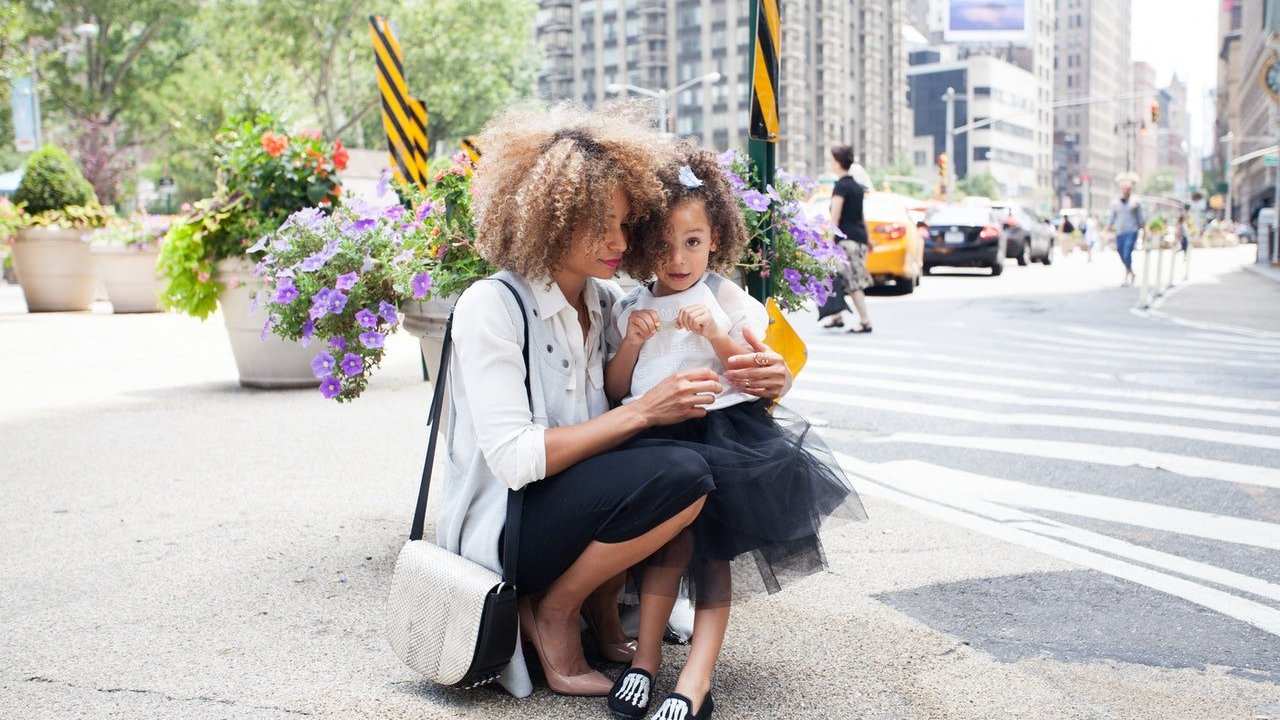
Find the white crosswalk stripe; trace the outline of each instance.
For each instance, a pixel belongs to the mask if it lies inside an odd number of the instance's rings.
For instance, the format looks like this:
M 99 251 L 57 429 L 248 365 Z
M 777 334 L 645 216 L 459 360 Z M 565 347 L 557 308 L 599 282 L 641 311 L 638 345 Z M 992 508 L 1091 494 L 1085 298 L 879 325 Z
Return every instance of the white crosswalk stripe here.
M 809 344 L 810 360 L 787 400 L 823 418 L 825 437 L 838 437 L 845 418 L 871 433 L 840 444 L 838 456 L 860 490 L 926 514 L 1089 569 L 1151 588 L 1280 636 L 1280 574 L 1258 569 L 1280 553 L 1280 520 L 1271 494 L 1280 489 L 1280 400 L 1274 390 L 1254 393 L 1238 389 L 1243 379 L 1280 368 L 1280 342 L 1270 338 L 1154 325 L 1135 333 L 1077 325 L 1037 326 L 1023 324 L 986 330 L 976 340 L 971 329 L 947 326 L 945 337 L 916 349 L 839 342 L 830 334 Z M 1272 498 L 1255 514 L 1244 512 L 1253 498 Z M 1170 494 L 1165 478 L 1178 478 L 1177 493 Z

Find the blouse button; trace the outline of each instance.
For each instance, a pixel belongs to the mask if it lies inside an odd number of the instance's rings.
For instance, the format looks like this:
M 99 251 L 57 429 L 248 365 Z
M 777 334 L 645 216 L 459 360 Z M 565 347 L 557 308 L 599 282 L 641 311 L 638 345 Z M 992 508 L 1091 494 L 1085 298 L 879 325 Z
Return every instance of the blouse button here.
M 549 343 L 546 347 L 547 352 L 553 352 L 553 346 Z
M 568 368 L 570 364 L 568 360 L 566 360 L 568 359 L 562 360 L 562 365 L 564 368 Z
M 532 312 L 535 317 L 539 316 L 539 312 L 538 309 L 534 308 L 532 311 Z

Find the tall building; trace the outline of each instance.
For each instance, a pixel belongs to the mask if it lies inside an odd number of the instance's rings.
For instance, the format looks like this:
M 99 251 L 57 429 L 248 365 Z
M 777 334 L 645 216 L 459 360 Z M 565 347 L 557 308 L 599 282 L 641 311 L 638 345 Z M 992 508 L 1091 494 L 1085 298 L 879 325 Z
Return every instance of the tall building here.
M 1150 116 L 1152 103 L 1158 101 L 1157 78 L 1155 68 L 1148 63 L 1139 61 L 1133 63 L 1133 97 L 1130 115 L 1139 119 L 1141 124 L 1134 145 L 1134 155 L 1133 168 L 1144 184 L 1159 172 L 1160 164 L 1158 154 L 1160 129 Z
M 1055 100 L 1058 105 L 1054 117 L 1055 149 L 1066 171 L 1059 175 L 1058 189 L 1064 202 L 1102 212 L 1116 195 L 1116 177 L 1132 165 L 1134 139 L 1141 128 L 1141 118 L 1133 116 L 1130 46 L 1131 0 L 1056 0 Z M 1077 101 L 1081 104 L 1063 106 L 1064 101 Z
M 1242 2 L 1240 53 L 1240 75 L 1231 91 L 1238 97 L 1239 129 L 1235 136 L 1234 150 L 1237 157 L 1274 143 L 1276 128 L 1280 126 L 1280 115 L 1277 111 L 1277 104 L 1261 86 L 1263 72 L 1273 55 L 1272 44 L 1273 32 L 1280 23 L 1280 10 L 1273 1 L 1264 4 L 1261 0 Z M 1258 208 L 1273 206 L 1277 170 L 1265 166 L 1263 158 L 1258 157 L 1235 167 L 1233 197 L 1237 211 L 1234 216 L 1238 219 L 1251 219 Z
M 1012 42 L 944 43 L 943 0 L 920 0 L 912 3 L 912 22 L 925 24 L 920 30 L 933 40 L 934 48 L 912 54 L 911 68 L 914 133 L 910 154 L 918 176 L 930 176 L 932 164 L 945 145 L 942 94 L 949 85 L 961 94 L 955 109 L 956 127 L 962 131 L 956 135 L 953 165 L 958 179 L 970 172 L 991 172 L 1013 197 L 1048 212 L 1056 204 L 1053 183 L 1055 165 L 1053 152 L 1054 34 L 1054 0 L 1028 0 L 1028 29 L 1025 39 Z M 984 130 L 963 131 L 970 118 L 976 123 L 992 121 Z M 964 80 L 965 87 L 947 84 Z
M 1243 0 L 1225 0 L 1219 5 L 1218 34 L 1218 60 L 1215 96 L 1214 155 L 1214 168 L 1222 174 L 1222 183 L 1219 187 L 1226 193 L 1228 173 L 1227 169 L 1230 158 L 1240 154 L 1234 151 L 1238 145 L 1224 141 L 1228 134 L 1240 137 L 1240 97 L 1237 90 L 1242 73 L 1243 53 Z M 1239 212 L 1232 208 L 1227 208 L 1226 214 L 1234 219 L 1239 217 Z
M 1190 120 L 1186 82 L 1179 80 L 1176 73 L 1168 86 L 1159 90 L 1158 100 L 1160 111 L 1158 145 L 1158 164 L 1162 172 L 1169 173 L 1174 183 L 1175 193 L 1181 196 L 1187 193 L 1190 174 Z
M 748 4 L 737 0 L 541 0 L 536 33 L 548 59 L 539 80 L 539 94 L 548 100 L 577 99 L 591 107 L 611 97 L 611 84 L 629 84 L 657 92 L 714 71 L 721 73 L 720 81 L 693 86 L 667 99 L 667 127 L 677 135 L 697 138 L 706 146 L 721 149 L 746 146 L 751 91 Z M 909 131 L 906 98 L 906 52 L 902 32 L 907 0 L 802 0 L 782 3 L 779 93 L 780 138 L 778 152 L 780 168 L 812 176 L 825 172 L 828 148 L 839 143 L 853 144 L 858 160 L 868 167 L 885 167 L 905 157 Z

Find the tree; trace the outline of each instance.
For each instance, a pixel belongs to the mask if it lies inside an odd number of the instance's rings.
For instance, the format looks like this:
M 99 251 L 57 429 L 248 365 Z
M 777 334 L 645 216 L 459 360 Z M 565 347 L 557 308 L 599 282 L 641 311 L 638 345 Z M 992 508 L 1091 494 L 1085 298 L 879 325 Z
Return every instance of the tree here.
M 972 174 L 957 182 L 957 188 L 966 195 L 984 197 L 994 200 L 1000 199 L 1000 186 L 995 177 L 989 172 L 984 172 L 976 175 Z
M 14 137 L 10 80 L 30 73 L 30 57 L 23 45 L 27 32 L 28 20 L 24 7 L 16 3 L 0 4 L 0 171 L 22 165 L 22 156 L 8 140 Z
M 1151 195 L 1161 195 L 1172 193 L 1175 188 L 1171 171 L 1167 169 L 1163 169 L 1158 172 L 1149 178 L 1143 191 L 1144 194 Z
M 883 190 L 887 181 L 891 192 L 918 198 L 930 197 L 933 193 L 933 186 L 930 181 L 922 180 L 915 177 L 915 170 L 912 165 L 904 160 L 900 160 L 886 167 L 868 169 L 874 186 L 873 190 Z
M 52 99 L 49 109 L 62 112 L 69 120 L 76 138 L 80 164 L 104 204 L 117 201 L 121 177 L 128 167 L 126 149 L 155 140 L 151 132 L 157 115 L 152 107 L 157 90 L 176 76 L 184 58 L 193 53 L 199 42 L 190 31 L 190 21 L 199 9 L 199 0 L 79 0 L 54 3 L 28 0 L 33 35 L 52 42 L 74 46 L 77 36 L 71 29 L 91 26 L 93 33 L 83 39 L 83 52 L 47 53 L 41 57 L 42 86 Z

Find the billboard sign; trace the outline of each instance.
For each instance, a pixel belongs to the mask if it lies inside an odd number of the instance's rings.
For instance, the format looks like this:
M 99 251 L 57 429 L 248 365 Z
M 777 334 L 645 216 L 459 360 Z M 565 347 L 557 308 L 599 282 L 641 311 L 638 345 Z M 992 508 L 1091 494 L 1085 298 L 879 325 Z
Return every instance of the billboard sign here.
M 34 151 L 39 146 L 39 107 L 32 76 L 24 76 L 11 79 L 10 86 L 12 109 L 12 120 L 15 136 L 15 148 L 20 152 Z
M 1031 0 L 944 0 L 944 39 L 948 42 L 972 42 L 1027 43 L 1031 41 L 1034 24 L 1033 11 Z

